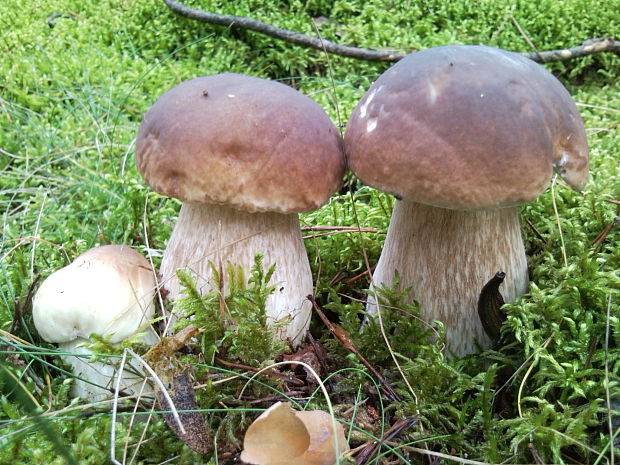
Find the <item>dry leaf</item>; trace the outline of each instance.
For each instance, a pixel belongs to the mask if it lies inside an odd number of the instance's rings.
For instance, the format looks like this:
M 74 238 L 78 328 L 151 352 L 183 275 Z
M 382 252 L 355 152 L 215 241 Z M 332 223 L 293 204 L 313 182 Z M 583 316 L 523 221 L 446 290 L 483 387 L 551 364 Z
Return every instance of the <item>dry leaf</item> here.
M 301 463 L 309 465 L 332 465 L 336 462 L 336 458 L 348 451 L 348 445 L 344 433 L 344 429 L 340 423 L 336 423 L 336 438 L 339 452 L 336 454 L 336 446 L 333 431 L 333 425 L 331 415 L 327 412 L 320 410 L 312 411 L 296 411 L 295 415 L 302 420 L 310 435 L 310 444 L 307 450 L 301 458 Z
M 178 437 L 194 451 L 203 454 L 210 454 L 213 448 L 211 435 L 207 427 L 202 413 L 198 411 L 199 407 L 196 402 L 194 389 L 192 383 L 192 366 L 182 366 L 177 359 L 177 352 L 194 337 L 203 331 L 192 324 L 175 335 L 164 337 L 145 354 L 144 359 L 153 369 L 166 387 L 171 399 L 177 410 L 183 410 L 178 414 L 186 433 L 182 433 L 176 420 L 171 413 L 164 413 L 164 419 L 168 425 Z M 163 393 L 159 388 L 155 387 L 156 398 L 162 410 L 167 410 L 169 406 Z
M 342 426 L 337 422 L 336 427 L 336 436 L 339 453 L 336 452 L 331 416 L 326 412 L 318 410 L 312 411 L 296 411 L 292 410 L 289 403 L 278 402 L 268 409 L 249 427 L 244 440 L 244 450 L 241 455 L 241 459 L 245 462 L 256 465 L 289 465 L 293 463 L 297 465 L 332 465 L 336 462 L 336 458 L 347 451 L 348 447 Z
M 312 368 L 317 374 L 321 374 L 321 364 L 313 346 L 309 345 L 304 348 L 292 354 L 283 354 L 282 357 L 284 361 L 295 362 L 302 362 Z M 307 383 L 318 384 L 318 380 L 309 368 L 303 364 L 302 367 L 306 374 Z
M 211 435 L 207 427 L 202 413 L 197 411 L 199 407 L 195 399 L 195 393 L 188 373 L 179 373 L 174 376 L 172 383 L 169 389 L 169 394 L 177 410 L 182 410 L 179 413 L 179 418 L 185 429 L 185 434 L 182 433 L 176 420 L 171 413 L 164 413 L 163 415 L 166 423 L 180 439 L 194 451 L 203 454 L 210 454 L 213 449 L 213 445 Z M 156 397 L 161 409 L 166 411 L 169 407 L 162 392 L 156 389 Z
M 242 460 L 252 464 L 265 465 L 297 459 L 307 450 L 310 444 L 310 436 L 302 420 L 296 417 L 289 403 L 278 402 L 260 415 L 249 427 L 244 438 L 244 450 L 241 455 Z

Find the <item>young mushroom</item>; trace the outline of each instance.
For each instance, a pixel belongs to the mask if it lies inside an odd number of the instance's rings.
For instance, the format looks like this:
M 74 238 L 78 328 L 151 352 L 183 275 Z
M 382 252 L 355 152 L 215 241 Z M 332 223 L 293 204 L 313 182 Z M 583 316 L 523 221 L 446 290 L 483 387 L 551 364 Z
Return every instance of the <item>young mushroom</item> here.
M 475 352 L 477 340 L 484 348 L 490 344 L 476 313 L 478 297 L 483 286 L 500 270 L 507 275 L 501 290 L 505 301 L 510 302 L 528 290 L 528 269 L 520 230 L 518 206 L 536 198 L 548 185 L 554 169 L 573 188 L 579 190 L 585 185 L 588 175 L 587 141 L 582 121 L 575 104 L 567 91 L 557 79 L 538 64 L 517 54 L 484 46 L 443 46 L 411 54 L 386 71 L 370 88 L 352 113 L 345 135 L 345 145 L 351 169 L 366 184 L 397 196 L 383 251 L 373 276 L 372 286 L 390 285 L 397 270 L 403 287 L 411 287 L 411 298 L 419 302 L 422 315 L 429 322 L 440 319 L 445 324 L 448 349 L 458 356 Z M 367 311 L 376 312 L 376 299 L 369 295 Z
M 104 336 L 112 343 L 118 343 L 143 330 L 142 341 L 149 345 L 157 342 L 157 335 L 148 323 L 154 313 L 154 298 L 156 287 L 154 273 L 150 264 L 142 255 L 126 245 L 107 245 L 92 249 L 80 255 L 69 265 L 56 271 L 44 280 L 33 298 L 33 321 L 39 334 L 45 341 L 57 343 L 60 350 L 67 353 L 60 356 L 71 368 L 76 379 L 72 394 L 90 401 L 94 401 L 111 395 L 114 386 L 117 367 L 111 362 L 92 362 L 88 359 L 92 353 L 84 346 L 90 342 L 89 337 L 92 333 Z M 121 388 L 128 393 L 139 393 L 144 379 L 139 369 L 128 368 L 123 374 Z M 145 392 L 153 390 L 149 386 Z
M 228 262 L 249 271 L 257 253 L 262 253 L 265 269 L 275 264 L 275 272 L 270 283 L 276 289 L 265 304 L 268 323 L 277 326 L 277 336 L 297 345 L 304 336 L 310 320 L 310 303 L 306 298 L 313 290 L 311 271 L 299 228 L 298 213 L 313 210 L 323 205 L 341 184 L 345 166 L 340 134 L 322 108 L 309 98 L 284 84 L 237 74 L 222 74 L 187 80 L 163 94 L 144 116 L 137 139 L 136 158 L 138 169 L 154 191 L 183 200 L 178 220 L 164 254 L 161 267 L 162 283 L 172 299 L 178 298 L 180 292 L 176 269 L 188 266 L 195 274 L 202 292 L 218 291 L 227 292 L 229 284 L 224 280 L 222 289 L 216 289 L 210 265 L 224 271 Z

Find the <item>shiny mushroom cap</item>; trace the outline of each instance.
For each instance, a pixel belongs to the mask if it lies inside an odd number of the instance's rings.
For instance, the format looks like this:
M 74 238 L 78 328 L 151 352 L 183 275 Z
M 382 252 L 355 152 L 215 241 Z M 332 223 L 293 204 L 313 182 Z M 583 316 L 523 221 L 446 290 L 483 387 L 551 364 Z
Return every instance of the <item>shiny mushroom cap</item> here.
M 554 169 L 576 190 L 583 188 L 588 178 L 587 142 L 582 120 L 572 98 L 560 82 L 540 65 L 518 54 L 489 47 L 464 45 L 437 47 L 414 53 L 401 60 L 377 79 L 352 113 L 345 135 L 345 144 L 350 168 L 363 182 L 402 198 L 438 207 L 454 209 L 478 209 L 517 205 L 533 200 L 546 188 Z
M 42 283 L 33 299 L 33 317 L 35 326 L 43 339 L 49 342 L 65 343 L 80 338 L 87 338 L 94 333 L 109 337 L 111 342 L 116 343 L 132 335 L 154 315 L 155 278 L 150 263 L 139 253 L 128 246 L 118 245 L 107 245 L 92 249 L 80 255 L 69 265 L 53 273 Z
M 137 139 L 136 158 L 138 169 L 151 187 L 159 193 L 190 202 L 204 202 L 227 205 L 250 212 L 265 211 L 289 213 L 313 210 L 324 204 L 341 185 L 345 164 L 340 134 L 325 112 L 317 103 L 290 87 L 283 84 L 253 77 L 229 73 L 196 78 L 182 83 L 163 94 L 144 116 Z

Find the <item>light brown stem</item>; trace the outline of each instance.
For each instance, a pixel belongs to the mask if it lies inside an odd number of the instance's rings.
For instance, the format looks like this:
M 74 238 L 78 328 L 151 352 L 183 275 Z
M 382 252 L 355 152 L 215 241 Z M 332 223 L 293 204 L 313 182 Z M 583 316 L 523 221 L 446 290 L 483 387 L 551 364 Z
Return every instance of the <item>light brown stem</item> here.
M 401 287 L 411 287 L 410 298 L 419 301 L 422 317 L 428 322 L 441 319 L 446 328 L 448 350 L 459 356 L 476 352 L 475 339 L 484 347 L 489 347 L 490 341 L 483 329 L 477 313 L 477 304 L 481 288 L 499 271 L 505 271 L 506 278 L 500 289 L 505 301 L 510 302 L 527 291 L 529 282 L 526 259 L 520 228 L 517 208 L 509 208 L 475 211 L 448 210 L 407 201 L 397 201 L 391 219 L 384 247 L 373 277 L 373 285 L 391 284 L 396 270 L 399 274 Z M 369 313 L 376 313 L 375 298 L 369 296 L 367 309 Z
M 161 271 L 164 288 L 170 292 L 169 296 L 173 299 L 179 298 L 180 289 L 176 273 L 177 268 L 189 267 L 196 276 L 198 287 L 202 294 L 216 290 L 209 262 L 213 263 L 216 269 L 225 271 L 228 262 L 242 267 L 248 276 L 257 253 L 263 253 L 263 266 L 265 270 L 275 263 L 275 272 L 269 283 L 275 287 L 275 292 L 267 299 L 266 312 L 269 324 L 284 322 L 277 330 L 277 335 L 283 339 L 289 338 L 295 346 L 301 341 L 309 324 L 311 309 L 311 304 L 306 297 L 313 293 L 312 276 L 305 248 L 301 236 L 297 214 L 263 213 L 249 213 L 223 206 L 193 203 L 183 203 L 178 220 L 163 257 Z M 225 296 L 229 289 L 224 272 L 223 292 Z

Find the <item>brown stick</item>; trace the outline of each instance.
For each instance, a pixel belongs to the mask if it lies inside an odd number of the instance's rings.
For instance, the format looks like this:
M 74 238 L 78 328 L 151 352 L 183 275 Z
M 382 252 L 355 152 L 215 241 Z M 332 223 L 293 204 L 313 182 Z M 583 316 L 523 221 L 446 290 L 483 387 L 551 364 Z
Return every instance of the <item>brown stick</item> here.
M 350 278 L 344 280 L 344 282 L 348 285 L 352 284 L 358 280 L 364 277 L 370 275 L 369 270 L 365 270 L 357 275 Z
M 534 225 L 527 217 L 525 220 L 527 225 L 533 232 L 536 236 L 541 242 L 545 243 L 547 242 L 542 235 Z
M 359 228 L 361 229 L 349 230 L 334 230 L 322 233 L 320 233 L 304 236 L 301 238 L 305 240 L 333 235 L 354 232 L 365 232 L 376 233 L 379 231 L 374 228 Z
M 326 231 L 315 234 L 308 235 L 302 237 L 304 240 L 314 238 L 337 234 L 347 233 L 354 232 L 362 232 L 377 233 L 381 231 L 375 228 L 363 228 L 355 226 L 324 226 L 320 225 L 318 226 L 300 227 L 301 231 Z
M 540 456 L 538 452 L 533 443 L 529 443 L 527 447 L 531 454 L 533 458 L 535 463 L 538 465 L 545 465 L 545 463 Z
M 356 460 L 357 465 L 364 465 L 370 461 L 380 450 L 383 444 L 393 439 L 403 431 L 410 428 L 417 423 L 419 419 L 416 417 L 409 417 L 398 421 L 384 434 L 380 441 L 372 441 L 357 455 Z
M 342 343 L 344 347 L 356 356 L 360 361 L 382 385 L 382 389 L 389 400 L 396 401 L 401 401 L 400 397 L 393 389 L 387 381 L 361 354 L 353 345 L 346 331 L 338 325 L 331 322 L 324 314 L 312 295 L 308 295 L 308 299 L 311 301 L 316 312 L 333 335 Z
M 315 226 L 308 226 L 300 227 L 301 231 L 339 231 L 368 232 L 379 232 L 379 230 L 375 228 L 362 228 L 355 226 L 342 226 L 319 225 Z
M 592 243 L 592 248 L 596 250 L 600 247 L 614 227 L 618 225 L 620 221 L 620 217 L 615 217 L 613 221 L 606 226 L 597 236 Z
M 301 380 L 292 376 L 281 373 L 271 370 L 265 370 L 260 373 L 265 375 L 273 377 L 296 386 L 303 386 L 306 384 Z M 260 371 L 261 369 L 250 366 L 231 362 L 218 358 L 217 361 L 222 364 L 229 367 L 253 372 L 255 373 Z
M 228 27 L 235 27 L 250 30 L 276 38 L 294 44 L 316 49 L 341 56 L 371 61 L 397 61 L 403 58 L 406 54 L 358 48 L 357 47 L 341 45 L 321 38 L 310 36 L 286 29 L 276 27 L 255 19 L 244 17 L 218 14 L 202 10 L 191 8 L 175 0 L 163 0 L 170 10 L 182 16 L 203 22 Z M 591 38 L 574 47 L 556 50 L 529 52 L 521 52 L 521 54 L 537 62 L 543 63 L 567 60 L 603 52 L 610 52 L 620 55 L 620 41 L 610 38 Z
M 230 15 L 223 15 L 191 8 L 175 0 L 163 0 L 173 12 L 186 17 L 210 24 L 247 29 L 295 44 L 312 48 L 343 56 L 372 61 L 396 61 L 404 56 L 404 54 L 397 54 L 340 45 L 330 41 L 310 36 L 293 31 L 276 27 L 255 19 Z

